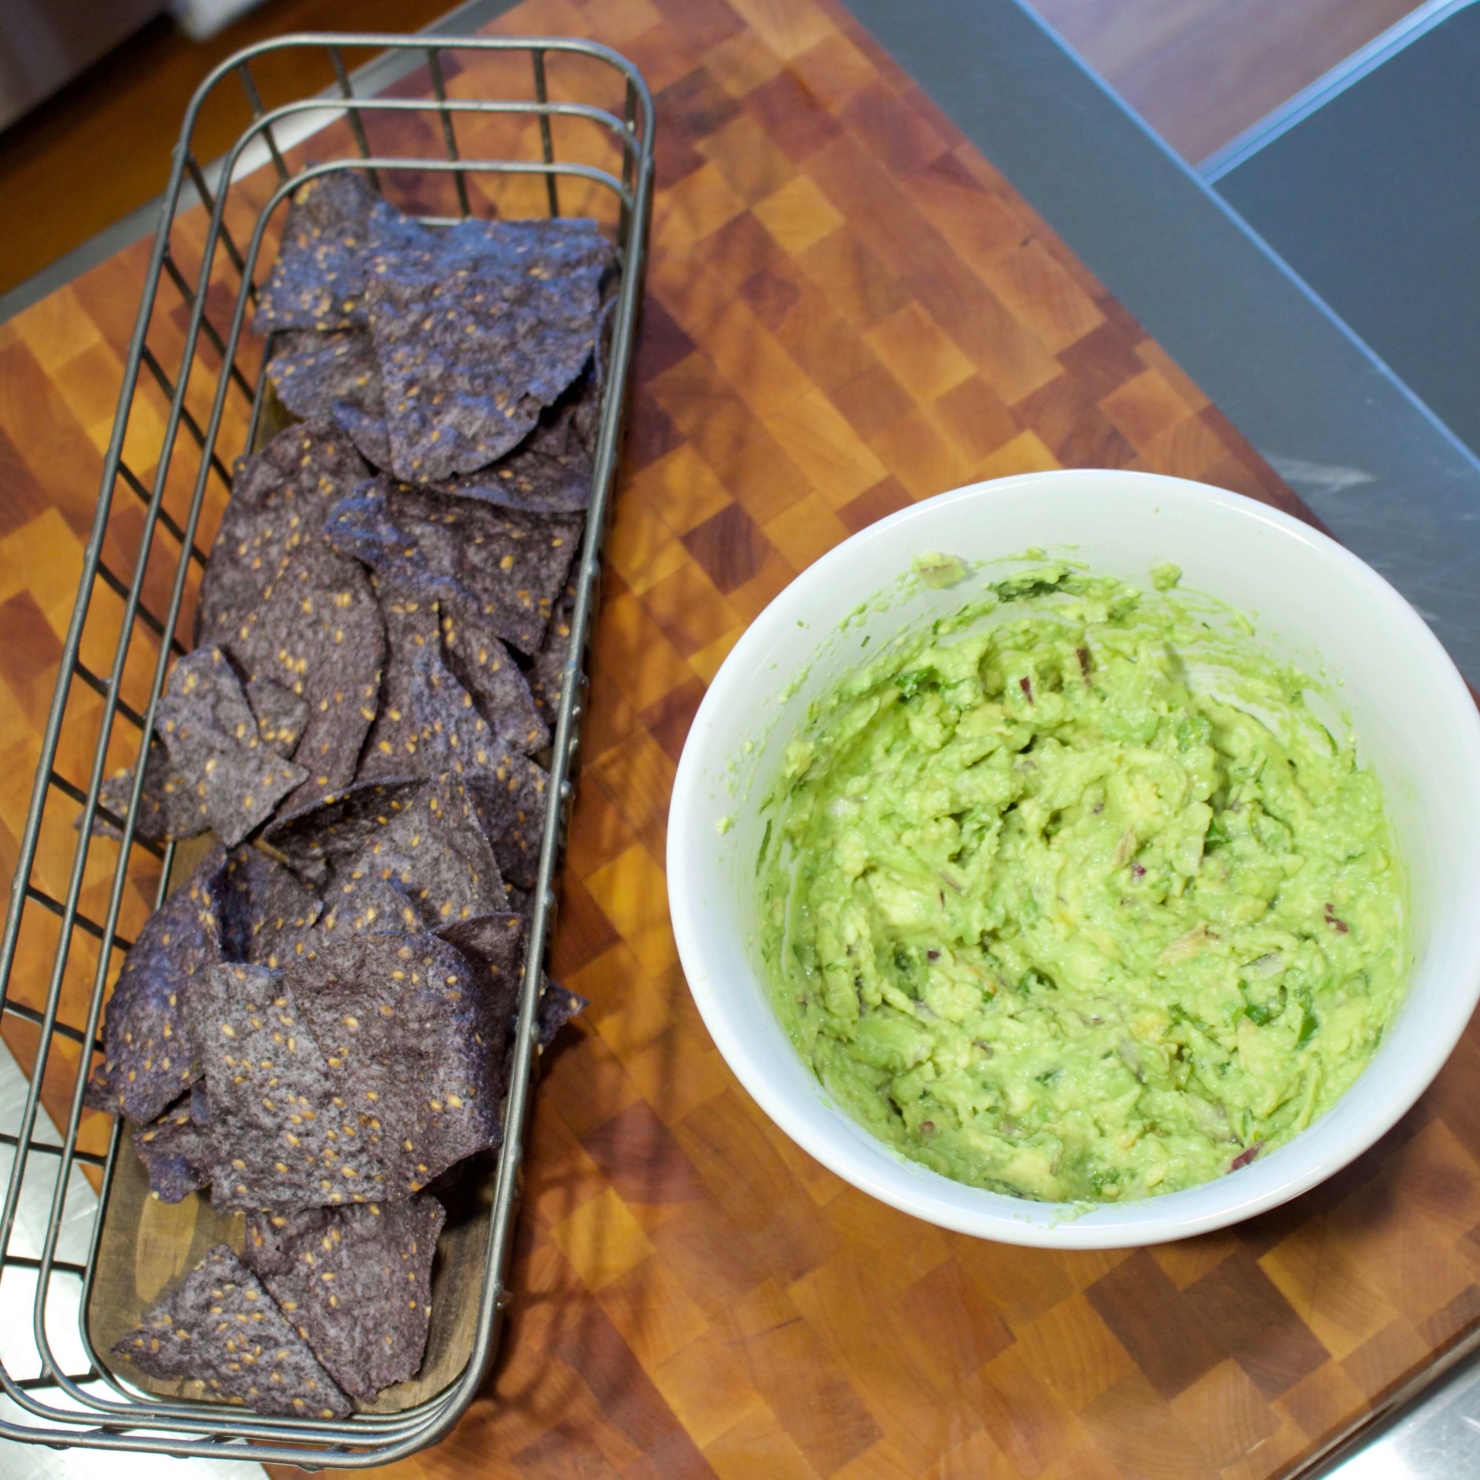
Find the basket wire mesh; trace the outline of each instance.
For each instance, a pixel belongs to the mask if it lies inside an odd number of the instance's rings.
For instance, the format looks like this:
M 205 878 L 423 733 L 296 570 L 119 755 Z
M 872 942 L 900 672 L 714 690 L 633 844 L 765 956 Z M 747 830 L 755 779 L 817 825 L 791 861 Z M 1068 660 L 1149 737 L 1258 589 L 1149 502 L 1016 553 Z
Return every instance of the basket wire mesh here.
M 651 195 L 654 108 L 640 73 L 620 55 L 585 40 L 344 34 L 277 37 L 228 58 L 200 87 L 185 114 L 128 353 L 97 506 L 0 938 L 0 1033 L 29 1078 L 13 1104 L 0 1095 L 0 1170 L 10 1161 L 0 1219 L 0 1314 L 30 1312 L 30 1332 L 8 1330 L 0 1349 L 0 1437 L 86 1447 L 342 1467 L 389 1463 L 443 1437 L 477 1392 L 495 1352 L 520 1183 L 523 1131 L 536 1052 L 536 1009 L 555 906 L 553 883 L 569 811 L 585 684 L 582 661 L 598 596 L 599 568 L 642 282 Z M 157 1397 L 114 1375 L 93 1343 L 87 1319 L 118 1159 L 133 1156 L 119 1123 L 82 1105 L 106 996 L 137 928 L 168 890 L 175 849 L 136 836 L 143 765 L 121 816 L 98 800 L 104 777 L 142 756 L 172 659 L 187 650 L 193 605 L 211 536 L 230 489 L 230 463 L 263 433 L 266 346 L 245 330 L 290 193 L 304 180 L 340 169 L 358 169 L 393 203 L 435 225 L 469 216 L 594 215 L 613 238 L 619 270 L 588 520 L 580 554 L 571 641 L 553 732 L 542 844 L 471 1355 L 459 1376 L 437 1394 L 400 1413 L 359 1413 L 344 1421 L 268 1418 L 237 1407 Z M 327 56 L 337 83 L 333 93 L 267 104 L 269 71 L 300 77 L 310 52 Z M 232 92 L 249 119 L 229 154 L 210 167 L 196 156 L 203 115 L 218 116 Z M 347 55 L 396 52 L 418 68 L 383 92 L 359 96 Z M 43 1222 L 22 1214 L 40 1196 L 49 1212 Z

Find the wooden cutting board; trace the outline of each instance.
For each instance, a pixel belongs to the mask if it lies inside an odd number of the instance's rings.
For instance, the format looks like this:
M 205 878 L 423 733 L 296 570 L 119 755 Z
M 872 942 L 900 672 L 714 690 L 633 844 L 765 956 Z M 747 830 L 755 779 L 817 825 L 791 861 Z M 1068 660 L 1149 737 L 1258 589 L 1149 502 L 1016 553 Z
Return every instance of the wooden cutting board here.
M 796 573 L 849 533 L 913 500 L 977 478 L 1062 466 L 1133 466 L 1216 483 L 1305 515 L 1306 511 L 1222 415 L 843 11 L 821 0 L 526 0 L 497 31 L 592 36 L 635 59 L 659 99 L 658 188 L 644 327 L 591 673 L 592 693 L 553 967 L 592 1007 L 549 1056 L 531 1127 L 527 1190 L 502 1353 L 484 1393 L 444 1444 L 383 1473 L 411 1477 L 838 1477 L 1158 1477 L 1260 1480 L 1279 1475 L 1480 1318 L 1480 1037 L 1472 1030 L 1431 1092 L 1376 1150 L 1298 1203 L 1224 1233 L 1143 1252 L 1057 1254 L 982 1243 L 913 1221 L 857 1193 L 794 1148 L 749 1102 L 710 1044 L 685 989 L 667 919 L 663 865 L 668 794 L 684 736 L 706 684 L 747 623 Z M 0 863 L 11 866 L 145 258 L 133 248 L 0 329 L 0 676 L 12 701 L 0 740 Z

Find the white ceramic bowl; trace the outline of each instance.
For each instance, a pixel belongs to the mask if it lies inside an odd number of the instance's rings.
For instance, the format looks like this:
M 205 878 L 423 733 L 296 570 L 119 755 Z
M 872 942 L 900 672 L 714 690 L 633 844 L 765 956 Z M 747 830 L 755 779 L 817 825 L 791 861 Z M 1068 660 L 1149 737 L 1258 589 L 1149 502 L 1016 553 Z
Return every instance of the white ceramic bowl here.
M 950 1229 L 1018 1244 L 1079 1248 L 1148 1244 L 1216 1229 L 1284 1202 L 1334 1173 L 1380 1138 L 1423 1092 L 1449 1055 L 1480 997 L 1480 716 L 1457 670 L 1414 610 L 1370 568 L 1324 535 L 1264 505 L 1204 485 L 1129 471 L 1062 471 L 1003 479 L 945 493 L 870 526 L 816 562 L 771 603 L 728 656 L 701 705 L 680 761 L 669 818 L 668 891 L 677 944 L 694 999 L 719 1050 L 755 1101 L 800 1146 L 851 1184 L 908 1213 Z M 859 662 L 862 635 L 878 641 L 960 607 L 963 587 L 935 591 L 911 581 L 912 593 L 869 611 L 840 638 L 838 625 L 871 597 L 899 584 L 917 554 L 940 550 L 972 561 L 996 561 L 1034 547 L 1073 554 L 1096 570 L 1146 584 L 1150 565 L 1168 559 L 1183 568 L 1183 588 L 1213 595 L 1253 618 L 1266 650 L 1332 682 L 1358 739 L 1359 756 L 1382 780 L 1411 883 L 1413 966 L 1407 997 L 1373 1061 L 1339 1105 L 1292 1141 L 1243 1170 L 1195 1188 L 1074 1216 L 1066 1205 L 1033 1203 L 958 1184 L 896 1154 L 837 1108 L 786 1039 L 769 1003 L 758 954 L 756 861 L 764 827 L 759 804 L 809 703 Z

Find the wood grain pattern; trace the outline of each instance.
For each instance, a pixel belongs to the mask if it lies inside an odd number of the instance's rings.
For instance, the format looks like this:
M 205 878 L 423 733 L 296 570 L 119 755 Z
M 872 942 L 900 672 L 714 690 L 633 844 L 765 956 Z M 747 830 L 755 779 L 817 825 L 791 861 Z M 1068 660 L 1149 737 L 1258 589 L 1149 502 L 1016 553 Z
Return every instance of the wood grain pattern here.
M 531 1127 L 511 1312 L 494 1376 L 448 1441 L 385 1472 L 403 1480 L 449 1477 L 1031 1477 L 1263 1480 L 1278 1474 L 1480 1316 L 1480 1036 L 1472 1030 L 1431 1092 L 1374 1151 L 1297 1203 L 1223 1233 L 1147 1251 L 1061 1254 L 986 1244 L 915 1222 L 857 1193 L 798 1151 L 746 1099 L 706 1037 L 683 982 L 667 918 L 663 869 L 667 792 L 702 689 L 748 622 L 793 575 L 851 531 L 915 499 L 974 478 L 1072 464 L 1142 467 L 1219 483 L 1300 513 L 1300 505 L 1218 411 L 856 26 L 820 0 L 530 0 L 499 23 L 511 31 L 589 35 L 627 52 L 650 78 L 660 106 L 660 187 L 642 341 L 591 673 L 592 695 L 552 966 L 592 1007 L 548 1056 Z M 142 268 L 137 252 L 112 262 L 0 331 L 0 467 L 15 493 L 0 510 L 0 617 L 8 711 L 0 819 L 14 838 L 71 590 L 128 317 Z M 69 739 L 64 766 L 87 758 Z

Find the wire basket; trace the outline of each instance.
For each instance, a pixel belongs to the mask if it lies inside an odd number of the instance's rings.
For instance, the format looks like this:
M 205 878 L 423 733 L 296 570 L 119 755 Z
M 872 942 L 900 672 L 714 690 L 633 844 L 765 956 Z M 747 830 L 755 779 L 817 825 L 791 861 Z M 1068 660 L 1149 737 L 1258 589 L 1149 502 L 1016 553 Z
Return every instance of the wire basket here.
M 9 1162 L 0 1231 L 0 1437 L 74 1446 L 341 1467 L 389 1463 L 441 1438 L 482 1384 L 496 1347 L 518 1197 L 542 966 L 555 914 L 554 877 L 569 812 L 589 638 L 643 273 L 652 177 L 653 103 L 639 72 L 613 51 L 579 40 L 336 34 L 283 37 L 243 51 L 216 68 L 191 101 L 176 150 L 104 463 L 101 491 L 18 857 L 0 953 L 0 1032 L 29 1079 L 0 1090 L 0 1171 Z M 472 1216 L 475 1274 L 456 1289 L 456 1366 L 399 1411 L 382 1403 L 342 1421 L 277 1418 L 149 1390 L 111 1370 L 92 1317 L 108 1297 L 107 1233 L 135 1161 L 118 1121 L 82 1106 L 105 999 L 134 933 L 167 891 L 177 852 L 134 836 L 141 782 L 122 816 L 98 802 L 102 780 L 141 756 L 173 657 L 186 651 L 204 558 L 229 493 L 231 461 L 263 440 L 271 409 L 263 370 L 271 347 L 244 330 L 293 189 L 309 176 L 360 169 L 390 202 L 434 225 L 472 216 L 593 215 L 614 242 L 619 271 L 588 521 L 579 560 L 571 642 L 553 731 L 545 821 L 500 1151 Z M 228 154 L 208 168 L 198 158 L 234 106 L 247 121 Z M 374 71 L 403 74 L 372 96 L 347 60 L 366 51 L 383 54 Z M 315 68 L 338 81 L 329 94 L 294 96 Z M 188 1228 L 175 1229 L 176 1273 L 195 1261 Z M 98 818 L 118 835 L 94 834 Z

